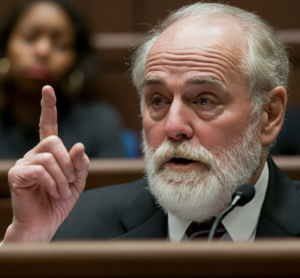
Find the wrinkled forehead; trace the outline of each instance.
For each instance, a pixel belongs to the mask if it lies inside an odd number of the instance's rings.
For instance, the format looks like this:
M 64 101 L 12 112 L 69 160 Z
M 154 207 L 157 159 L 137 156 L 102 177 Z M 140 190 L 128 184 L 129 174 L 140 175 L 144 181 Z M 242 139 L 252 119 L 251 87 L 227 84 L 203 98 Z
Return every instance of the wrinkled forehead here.
M 210 18 L 199 20 L 193 18 L 183 19 L 176 22 L 166 29 L 157 39 L 149 52 L 146 62 L 146 67 L 150 56 L 160 53 L 178 51 L 187 51 L 191 49 L 207 50 L 209 56 L 209 50 L 216 51 L 227 55 L 231 58 L 233 63 L 237 66 L 245 56 L 247 52 L 247 43 L 241 21 L 233 16 L 224 16 L 220 18 Z M 202 52 L 205 56 L 205 52 Z

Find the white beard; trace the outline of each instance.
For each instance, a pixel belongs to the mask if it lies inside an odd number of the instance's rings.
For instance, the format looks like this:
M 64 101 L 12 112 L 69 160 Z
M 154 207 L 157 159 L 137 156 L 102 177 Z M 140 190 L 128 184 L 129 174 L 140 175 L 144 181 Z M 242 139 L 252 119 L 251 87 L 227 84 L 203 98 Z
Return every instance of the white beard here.
M 262 149 L 257 124 L 253 123 L 249 127 L 242 138 L 240 138 L 225 150 L 217 150 L 214 154 L 202 146 L 191 146 L 190 141 L 186 140 L 179 142 L 169 140 L 164 142 L 156 151 L 154 154 L 147 144 L 143 130 L 143 148 L 146 165 L 146 171 L 149 181 L 149 188 L 151 192 L 165 212 L 173 214 L 183 219 L 200 222 L 203 222 L 215 216 L 229 205 L 233 193 L 240 184 L 248 183 L 261 163 Z M 169 157 L 183 157 L 195 160 L 200 161 L 198 169 L 192 171 L 184 172 L 172 171 L 165 163 Z

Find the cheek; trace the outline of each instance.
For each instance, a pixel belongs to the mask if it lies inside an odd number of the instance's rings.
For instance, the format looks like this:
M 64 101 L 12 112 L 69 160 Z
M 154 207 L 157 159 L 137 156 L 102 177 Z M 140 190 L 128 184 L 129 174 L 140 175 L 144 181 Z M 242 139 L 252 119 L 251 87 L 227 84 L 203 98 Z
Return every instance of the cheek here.
M 10 61 L 11 61 L 12 65 L 17 65 L 23 62 L 23 61 L 28 55 L 27 49 L 21 44 L 17 41 L 19 40 L 15 40 L 11 42 L 10 42 L 7 47 L 7 56 Z
M 74 63 L 75 58 L 75 54 L 69 53 L 65 54 L 56 54 L 54 55 L 52 60 L 51 61 L 50 70 L 52 73 L 54 77 L 59 78 L 63 77 L 72 67 Z
M 9 71 L 9 75 L 14 76 L 18 76 L 23 75 L 23 72 L 25 69 L 30 63 L 30 59 L 27 51 L 25 50 L 21 47 L 15 48 L 16 47 L 11 47 L 9 51 L 8 51 L 6 55 L 9 60 L 10 60 L 11 66 Z
M 216 150 L 219 148 L 224 148 L 232 146 L 236 140 L 240 139 L 244 134 L 245 130 L 246 130 L 250 123 L 250 118 L 240 116 L 231 114 L 233 115 L 227 115 L 217 121 L 202 123 L 202 125 L 196 128 L 196 133 L 199 140 L 202 145 L 210 150 Z
M 150 114 L 148 110 L 145 111 L 145 107 L 144 106 L 143 121 L 143 125 L 145 133 L 145 139 L 149 146 L 155 150 L 162 144 L 165 139 L 164 126 L 163 122 L 161 121 L 162 122 L 153 121 L 150 116 Z

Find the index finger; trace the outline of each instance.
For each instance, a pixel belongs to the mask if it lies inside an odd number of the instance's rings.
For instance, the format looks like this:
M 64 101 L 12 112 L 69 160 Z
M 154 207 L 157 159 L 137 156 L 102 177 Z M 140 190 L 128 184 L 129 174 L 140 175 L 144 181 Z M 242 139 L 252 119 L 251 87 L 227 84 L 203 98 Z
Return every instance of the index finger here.
M 51 86 L 44 86 L 42 90 L 41 110 L 41 114 L 39 127 L 40 127 L 39 131 L 40 135 L 40 141 L 41 141 L 49 136 L 54 135 L 58 135 L 57 117 L 56 98 L 55 92 Z

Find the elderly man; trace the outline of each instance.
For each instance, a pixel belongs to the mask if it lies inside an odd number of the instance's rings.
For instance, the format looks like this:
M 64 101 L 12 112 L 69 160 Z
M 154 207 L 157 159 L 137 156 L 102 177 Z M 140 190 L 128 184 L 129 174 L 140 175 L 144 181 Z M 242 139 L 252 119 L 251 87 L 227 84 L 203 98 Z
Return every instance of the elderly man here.
M 13 222 L 7 230 L 4 241 L 49 241 L 54 239 L 137 238 L 168 238 L 172 241 L 179 241 L 187 237 L 186 231 L 195 223 L 207 223 L 229 205 L 232 194 L 239 185 L 246 182 L 255 186 L 257 192 L 253 200 L 244 207 L 237 208 L 223 220 L 226 233 L 222 236 L 234 240 L 252 240 L 256 237 L 294 237 L 300 235 L 300 200 L 298 190 L 300 184 L 292 181 L 280 171 L 268 156 L 269 149 L 282 127 L 287 99 L 286 92 L 289 65 L 284 47 L 270 27 L 255 15 L 227 5 L 208 3 L 197 3 L 183 8 L 170 15 L 163 23 L 155 28 L 147 42 L 137 50 L 134 58 L 132 72 L 134 82 L 140 95 L 143 120 L 143 146 L 146 165 L 147 178 L 127 184 L 87 191 L 82 194 L 88 171 L 89 160 L 84 153 L 84 146 L 78 143 L 68 153 L 57 134 L 55 95 L 51 87 L 43 88 L 40 130 L 41 142 L 13 167 L 9 173 L 14 212 Z

